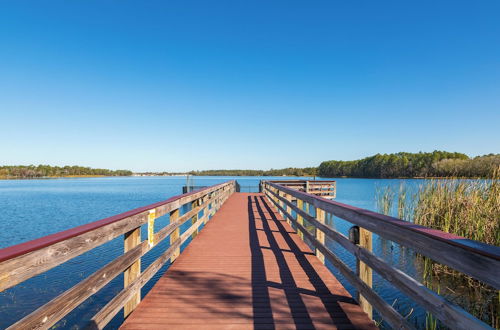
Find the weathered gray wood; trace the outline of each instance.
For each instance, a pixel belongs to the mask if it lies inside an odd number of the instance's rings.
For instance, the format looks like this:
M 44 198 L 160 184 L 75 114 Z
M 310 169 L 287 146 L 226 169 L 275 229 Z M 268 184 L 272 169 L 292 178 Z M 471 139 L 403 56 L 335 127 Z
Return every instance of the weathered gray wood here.
M 412 325 L 407 322 L 405 318 L 400 315 L 392 306 L 387 303 L 370 287 L 360 280 L 354 272 L 350 270 L 348 266 L 343 262 L 328 249 L 318 242 L 314 236 L 310 234 L 304 226 L 300 224 L 278 204 L 274 203 L 275 206 L 283 212 L 285 216 L 289 218 L 312 244 L 321 251 L 325 258 L 329 260 L 343 275 L 376 309 L 382 316 L 384 320 L 396 329 L 415 329 Z
M 322 230 L 317 228 L 316 226 L 315 233 L 315 237 L 318 242 L 323 245 L 325 244 L 325 234 Z M 325 219 L 325 212 L 322 210 L 317 208 L 316 211 L 316 216 L 318 221 L 322 223 L 324 223 Z M 316 250 L 316 255 L 320 261 L 324 264 L 325 262 L 325 258 L 323 254 L 317 248 Z M 287 210 L 288 213 L 291 214 L 291 212 Z
M 39 308 L 19 321 L 12 325 L 9 329 L 28 328 L 33 328 L 48 329 L 54 324 L 93 294 L 97 292 L 114 278 L 135 262 L 153 247 L 149 246 L 147 239 L 99 270 L 92 275 Z M 177 222 L 170 224 L 155 234 L 155 242 L 159 243 L 169 235 L 177 228 L 187 221 L 198 211 L 209 203 L 207 200 L 206 204 L 194 209 L 180 217 Z
M 123 307 L 126 301 L 133 295 L 133 291 L 142 288 L 166 262 L 170 258 L 174 255 L 175 251 L 179 249 L 181 244 L 182 244 L 195 233 L 210 215 L 207 211 L 200 219 L 193 224 L 190 228 L 174 241 L 170 247 L 143 272 L 139 278 L 129 285 L 129 287 L 124 289 L 99 311 L 92 319 L 92 328 L 103 328 Z M 204 208 L 208 206 L 216 198 L 215 194 L 211 199 L 206 200 L 204 204 L 178 218 L 178 221 L 170 225 L 173 225 L 168 231 L 173 232 L 181 224 L 191 219 L 193 215 L 199 213 Z M 233 191 L 216 197 L 220 197 L 223 203 Z
M 445 324 L 454 329 L 491 329 L 488 325 L 481 321 L 428 288 L 424 285 L 400 270 L 390 265 L 383 260 L 365 249 L 354 244 L 345 236 L 326 225 L 320 222 L 296 206 L 292 204 L 290 206 L 297 214 L 304 218 L 311 224 L 322 230 L 329 238 L 337 242 L 348 251 L 371 267 L 382 277 L 411 298 Z M 274 193 L 269 189 L 270 194 Z
M 198 208 L 200 201 L 201 200 L 195 200 L 191 202 L 191 204 L 193 209 L 198 209 Z M 200 212 L 196 212 L 192 217 L 191 222 L 193 224 L 195 224 L 198 220 L 198 213 Z M 193 231 L 192 238 L 194 239 L 198 233 L 197 229 L 194 233 Z
M 373 284 L 373 274 L 372 270 L 368 265 L 358 258 L 357 257 L 356 262 L 357 274 L 361 280 L 365 283 L 371 288 Z M 359 228 L 360 233 L 359 246 L 368 251 L 372 252 L 372 233 L 363 228 Z M 373 312 L 372 307 L 365 297 L 363 297 L 359 292 L 358 296 L 358 300 L 364 312 L 371 318 L 373 318 Z
M 336 202 L 313 196 L 282 186 L 268 182 L 267 184 L 326 211 L 327 212 L 360 226 L 385 238 L 411 248 L 418 252 L 438 262 L 449 266 L 457 270 L 492 286 L 500 290 L 500 276 L 497 275 L 500 268 L 500 252 L 496 255 L 494 251 L 500 251 L 500 248 L 494 249 L 489 245 L 477 243 L 473 249 L 468 244 L 455 241 L 438 239 L 420 231 L 413 230 L 411 226 L 403 225 L 401 220 L 382 215 L 366 210 L 356 208 Z M 483 254 L 479 247 L 484 245 L 488 252 Z
M 285 196 L 287 201 L 290 203 L 291 203 L 292 197 L 291 195 L 286 194 Z M 291 213 L 291 209 L 290 206 L 286 206 L 286 208 L 287 212 Z M 288 223 L 291 224 L 291 222 L 292 221 L 288 220 Z
M 145 211 L 140 213 L 71 238 L 5 261 L 0 263 L 0 293 L 6 289 L 16 285 L 32 277 L 45 272 L 63 263 L 88 251 L 132 230 L 147 222 L 149 212 Z M 212 187 L 181 198 L 167 204 L 155 208 L 156 216 L 160 217 L 168 212 L 196 199 L 215 191 L 220 190 L 228 186 L 234 186 L 234 180 L 224 184 Z
M 138 278 L 127 287 L 120 292 L 97 313 L 91 320 L 92 325 L 89 327 L 101 329 L 105 327 L 112 319 L 124 306 L 127 301 L 133 296 L 134 292 L 142 288 L 163 266 L 176 252 L 176 250 L 180 248 L 181 242 L 180 238 L 177 238 L 165 252 L 146 268 L 139 278 Z
M 180 248 L 180 245 L 187 241 L 191 237 L 193 233 L 197 231 L 201 225 L 209 217 L 209 213 L 207 212 L 193 224 L 189 229 L 173 242 L 171 246 L 143 272 L 139 278 L 138 278 L 126 288 L 121 291 L 92 318 L 90 328 L 95 329 L 102 329 L 123 307 L 128 299 L 133 296 L 133 292 L 143 287 L 165 263 L 168 259 L 172 257 L 176 250 Z M 179 218 L 180 221 L 185 222 L 189 220 L 196 211 L 208 206 L 216 196 L 213 196 L 213 199 L 208 200 L 202 205 Z M 235 191 L 231 190 L 232 191 L 227 191 L 219 196 L 222 203 L 226 201 L 229 196 Z M 176 222 L 175 225 L 178 226 L 180 222 Z M 172 227 L 171 233 L 173 230 L 173 225 Z
M 304 220 L 304 219 L 301 214 L 297 212 L 296 215 L 297 219 L 296 219 L 299 224 L 303 226 Z M 297 199 L 297 209 L 302 210 L 303 210 L 303 201 L 299 199 Z M 302 239 L 303 239 L 303 235 L 301 231 L 298 231 L 298 236 Z M 292 209 L 293 207 L 294 206 L 292 202 Z
M 124 272 L 124 288 L 127 288 L 129 284 L 133 282 L 137 278 L 138 278 L 141 272 L 141 258 L 137 258 Z M 139 227 L 124 235 L 124 254 L 141 244 L 141 228 Z M 129 301 L 125 304 L 124 309 L 124 317 L 126 318 L 136 307 L 140 303 L 141 297 L 140 289 L 133 295 Z
M 93 327 L 102 328 L 123 308 L 127 300 L 133 296 L 133 291 L 142 288 L 166 262 L 170 258 L 172 258 L 179 249 L 181 244 L 183 244 L 196 228 L 197 230 L 201 222 L 192 230 L 189 230 L 182 237 L 178 237 L 173 241 L 171 241 L 171 246 L 159 257 L 135 280 L 126 287 L 97 313 L 92 320 Z M 192 216 L 208 205 L 212 200 L 207 200 L 204 204 L 192 210 L 180 217 L 175 221 L 164 228 L 164 232 L 157 232 L 155 239 L 159 242 L 170 234 L 174 234 L 176 230 L 178 230 L 181 225 L 192 218 Z M 200 219 L 201 221 L 208 217 L 208 214 Z
M 113 223 L 95 230 L 55 244 L 47 247 L 0 263 L 0 271 L 1 275 L 0 282 L 0 292 L 6 289 L 44 272 L 109 241 L 147 222 L 147 211 L 119 222 Z
M 216 191 L 222 190 L 227 187 L 234 185 L 234 181 L 230 181 L 225 183 L 208 188 L 203 189 L 199 191 L 178 199 L 174 201 L 156 208 L 156 213 L 158 217 L 165 215 L 170 212 L 181 207 L 182 206 L 209 194 Z
M 171 224 L 177 222 L 179 217 L 180 212 L 180 208 L 170 212 L 170 222 Z M 174 230 L 170 236 L 170 244 L 172 245 L 176 242 L 180 235 L 180 229 L 178 226 L 178 228 Z M 173 252 L 171 259 L 171 262 L 174 262 L 177 257 L 179 256 L 180 252 L 180 247 Z
M 148 245 L 146 240 L 143 244 L 139 245 L 112 261 L 102 268 L 73 287 L 9 327 L 8 329 L 48 329 L 68 313 L 103 287 L 137 260 L 142 254 L 142 249 Z

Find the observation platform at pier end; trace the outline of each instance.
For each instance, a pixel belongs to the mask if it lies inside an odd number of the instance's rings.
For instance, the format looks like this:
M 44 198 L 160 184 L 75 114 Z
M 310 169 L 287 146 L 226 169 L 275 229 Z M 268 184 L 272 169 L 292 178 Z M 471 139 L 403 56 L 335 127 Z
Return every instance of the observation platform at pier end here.
M 63 322 L 65 317 L 119 276 L 123 275 L 123 285 L 105 302 L 95 308 L 87 323 L 88 329 L 102 329 L 119 315 L 123 316 L 122 329 L 376 329 L 374 310 L 386 328 L 415 329 L 415 324 L 382 297 L 372 285 L 374 271 L 449 328 L 458 329 L 491 329 L 488 325 L 372 252 L 372 233 L 385 238 L 496 288 L 500 289 L 500 248 L 428 228 L 398 219 L 334 201 L 336 187 L 331 182 L 261 181 L 257 193 L 240 193 L 236 180 L 223 183 L 184 193 L 166 200 L 68 230 L 0 250 L 0 292 L 5 291 L 112 240 L 123 240 L 123 253 L 101 268 L 12 324 L 8 329 L 48 329 Z M 334 242 L 356 257 L 356 267 L 352 269 L 330 249 Z M 330 225 L 334 216 L 353 223 L 348 237 Z M 355 290 L 353 297 L 332 273 L 334 267 Z M 144 255 L 155 248 L 155 258 L 144 267 Z M 162 228 L 155 227 L 155 220 L 163 217 L 168 220 Z M 149 283 L 153 286 L 146 295 L 143 287 Z

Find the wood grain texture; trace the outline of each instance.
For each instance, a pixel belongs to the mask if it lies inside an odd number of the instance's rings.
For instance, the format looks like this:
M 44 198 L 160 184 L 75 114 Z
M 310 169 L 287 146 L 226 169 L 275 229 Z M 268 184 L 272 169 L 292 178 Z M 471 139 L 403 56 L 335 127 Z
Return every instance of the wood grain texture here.
M 169 212 L 178 208 L 187 203 L 200 198 L 215 191 L 234 186 L 234 181 L 225 182 L 205 189 L 173 197 L 165 201 L 156 203 L 68 230 L 31 241 L 6 248 L 0 250 L 0 292 L 18 284 L 32 277 L 45 272 L 92 249 L 105 243 L 147 222 L 149 211 L 154 210 L 157 218 Z
M 310 234 L 304 226 L 298 224 L 296 220 L 279 205 L 275 204 L 277 208 L 282 210 L 285 215 L 294 222 L 298 229 L 302 231 L 304 236 L 324 255 L 326 259 L 330 261 L 355 288 L 375 307 L 385 321 L 394 328 L 399 329 L 414 329 L 413 325 L 407 322 L 404 317 L 399 314 L 393 307 L 386 302 L 370 287 L 365 283 L 342 261 L 328 249 L 317 241 L 314 235 Z M 368 318 L 368 316 L 363 311 L 363 315 Z M 271 193 L 268 190 L 267 193 Z
M 130 265 L 124 272 L 124 288 L 126 288 L 140 276 L 141 270 L 141 258 L 137 258 L 137 260 Z M 141 244 L 141 228 L 137 228 L 125 234 L 124 239 L 124 254 Z M 125 304 L 124 309 L 124 317 L 127 317 L 135 308 L 140 302 L 141 298 L 140 290 L 137 290 L 132 296 L 130 300 Z
M 473 241 L 454 235 L 431 229 L 374 212 L 303 193 L 277 184 L 268 182 L 269 186 L 279 189 L 316 207 L 366 229 L 383 237 L 413 249 L 417 252 L 429 257 L 438 262 L 446 265 L 486 283 L 500 290 L 500 276 L 497 275 L 500 268 L 500 247 L 493 246 Z
M 141 242 L 139 228 L 130 230 L 131 223 L 135 225 L 145 223 L 150 212 L 147 211 L 142 214 L 131 217 L 131 219 L 136 219 L 138 222 L 118 222 L 99 228 L 97 232 L 101 230 L 112 228 L 117 228 L 120 230 L 129 229 L 125 236 L 124 246 L 125 253 L 108 264 L 81 282 L 61 294 L 11 326 L 9 329 L 14 329 L 35 328 L 46 329 L 50 327 L 88 298 L 94 294 L 122 272 L 125 272 L 125 288 L 139 279 L 140 270 L 138 262 L 142 256 L 152 248 L 147 239 Z M 167 237 L 195 214 L 214 200 L 207 200 L 206 203 L 190 211 L 178 218 L 176 222 L 170 224 L 154 234 L 154 242 L 157 244 Z M 133 292 L 129 291 L 128 299 L 134 299 L 132 303 L 136 305 L 139 292 Z M 88 232 L 79 237 L 75 237 L 69 240 L 71 243 L 84 238 L 96 232 Z M 146 214 L 146 220 L 140 217 Z M 22 260 L 22 258 L 15 258 L 15 260 Z M 66 242 L 60 242 L 55 245 L 58 245 Z M 78 244 L 74 249 L 78 249 Z M 35 251 L 30 254 L 36 254 Z M 94 244 L 92 240 L 90 244 Z M 67 254 L 63 257 L 67 258 Z
M 125 220 L 107 225 L 86 233 L 35 251 L 4 261 L 0 265 L 0 292 L 6 289 L 16 285 L 32 277 L 45 272 L 88 251 L 130 231 L 147 222 L 147 218 L 148 212 L 146 211 L 140 214 L 135 215 Z
M 320 229 L 316 227 L 315 232 L 315 237 L 316 239 L 320 244 L 325 245 L 325 233 Z M 316 220 L 321 223 L 325 223 L 325 212 L 322 210 L 317 208 L 316 211 Z M 324 264 L 325 262 L 325 258 L 322 252 L 318 249 L 316 249 L 316 255 L 320 261 Z M 292 212 L 288 212 L 289 215 Z
M 179 227 L 174 230 L 170 236 L 170 243 L 171 245 L 175 243 L 179 237 L 180 235 L 180 229 Z M 170 223 L 176 223 L 178 220 L 180 212 L 180 208 L 170 212 Z M 177 257 L 179 256 L 180 252 L 180 246 L 172 253 L 171 262 L 174 262 Z
M 304 219 L 302 215 L 298 213 L 297 214 L 297 222 L 301 225 L 305 224 L 304 223 Z M 299 199 L 297 201 L 297 209 L 303 210 L 303 201 Z M 302 231 L 298 231 L 298 234 L 301 239 L 303 239 L 303 236 Z
M 226 202 L 152 289 L 121 327 L 125 329 L 280 329 L 300 328 L 305 329 L 376 329 L 374 323 L 369 320 L 352 298 L 337 280 L 315 256 L 309 248 L 293 231 L 283 218 L 271 207 L 262 194 L 234 193 Z
M 185 243 L 200 226 L 203 223 L 208 219 L 210 213 L 206 213 L 185 232 L 171 243 L 170 247 L 159 257 L 137 278 L 120 292 L 93 317 L 88 329 L 103 329 L 111 320 L 125 305 L 127 301 L 133 297 L 135 290 L 140 290 L 168 260 L 172 258 L 180 249 L 181 244 Z M 212 195 L 209 199 L 205 199 L 204 204 L 188 212 L 169 225 L 171 227 L 170 232 L 174 233 L 180 225 L 187 221 L 192 219 L 193 214 L 197 214 L 202 208 L 208 206 L 216 196 Z M 223 203 L 229 196 L 232 191 L 227 191 L 220 198 Z
M 373 274 L 372 270 L 368 265 L 358 258 L 356 260 L 357 274 L 359 277 L 367 286 L 372 287 L 373 285 Z M 364 249 L 372 253 L 372 233 L 363 228 L 360 228 L 360 240 L 359 245 Z M 371 318 L 373 313 L 372 306 L 364 296 L 360 292 L 358 295 L 358 301 L 361 307 L 366 314 Z
M 147 241 L 142 245 L 137 246 L 126 253 L 115 259 L 102 268 L 73 287 L 39 308 L 19 321 L 9 327 L 8 329 L 48 329 L 68 313 L 107 284 L 114 278 L 123 272 L 141 256 L 143 252 L 143 248 L 147 248 Z
M 297 214 L 304 218 L 311 224 L 322 230 L 327 237 L 337 242 L 348 251 L 354 255 L 376 271 L 382 277 L 411 298 L 436 317 L 451 328 L 464 330 L 469 329 L 491 329 L 488 325 L 484 323 L 454 304 L 450 302 L 410 276 L 389 264 L 369 251 L 359 246 L 354 244 L 346 237 L 308 214 L 300 208 L 292 204 L 291 207 Z M 273 187 L 266 192 L 273 195 Z M 274 194 L 272 197 L 277 198 Z

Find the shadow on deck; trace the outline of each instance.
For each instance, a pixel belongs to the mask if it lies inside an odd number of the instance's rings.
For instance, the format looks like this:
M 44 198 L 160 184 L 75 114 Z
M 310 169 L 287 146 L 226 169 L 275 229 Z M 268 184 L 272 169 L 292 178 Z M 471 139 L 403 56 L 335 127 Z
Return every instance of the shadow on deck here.
M 262 194 L 233 194 L 195 240 L 191 243 L 124 323 L 122 329 L 162 328 L 167 327 L 177 329 L 193 328 L 214 329 L 264 329 L 287 328 L 307 329 L 360 328 L 377 328 L 342 286 L 312 252 L 288 224 L 269 204 Z

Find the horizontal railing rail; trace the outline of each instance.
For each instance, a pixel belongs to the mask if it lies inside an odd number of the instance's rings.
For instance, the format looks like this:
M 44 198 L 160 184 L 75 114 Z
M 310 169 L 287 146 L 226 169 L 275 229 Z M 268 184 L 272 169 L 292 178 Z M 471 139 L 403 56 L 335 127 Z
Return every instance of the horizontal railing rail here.
M 318 257 L 328 259 L 358 291 L 360 304 L 369 315 L 373 306 L 386 322 L 395 328 L 412 329 L 412 325 L 390 305 L 381 298 L 371 287 L 373 270 L 449 327 L 455 329 L 490 329 L 490 327 L 461 308 L 450 302 L 415 279 L 375 255 L 371 251 L 371 232 L 375 233 L 382 237 L 413 249 L 414 251 L 490 285 L 496 289 L 500 289 L 500 248 L 421 226 L 395 218 L 340 203 L 299 191 L 276 182 L 263 181 L 262 184 L 265 195 L 270 199 L 285 218 L 294 224 L 302 237 L 306 237 L 316 249 Z M 325 224 L 325 213 L 331 214 L 361 227 L 359 241 L 357 245 L 347 237 Z M 357 258 L 358 264 L 356 273 L 352 270 L 325 245 L 325 236 L 338 243 Z M 304 210 L 305 203 L 315 208 L 314 216 Z M 303 219 L 313 226 L 315 233 L 311 234 L 305 226 Z M 296 214 L 294 218 L 292 211 Z M 291 202 L 295 199 L 296 203 Z
M 180 254 L 180 246 L 190 238 L 195 238 L 201 224 L 205 223 L 220 207 L 235 190 L 235 181 L 230 181 L 174 197 L 167 200 L 132 210 L 124 213 L 31 241 L 0 250 L 0 292 L 5 290 L 53 268 L 122 235 L 124 236 L 124 253 L 94 273 L 12 325 L 8 329 L 48 329 L 87 299 L 101 289 L 118 275 L 124 272 L 124 289 L 119 293 L 91 319 L 91 328 L 102 328 L 123 308 L 126 316 L 131 313 L 140 301 L 140 290 L 168 260 L 173 260 Z M 167 237 L 170 237 L 170 246 L 142 272 L 140 266 L 142 256 Z M 155 233 L 153 220 L 166 214 L 170 215 L 170 223 Z M 141 226 L 148 224 L 148 237 L 141 242 Z M 181 236 L 180 231 L 181 225 L 191 220 L 191 225 Z M 180 208 L 187 204 L 191 204 L 191 210 L 180 216 Z
M 319 196 L 326 198 L 333 199 L 336 197 L 336 181 L 332 180 L 272 180 L 266 182 L 279 184 L 283 186 L 314 195 Z

